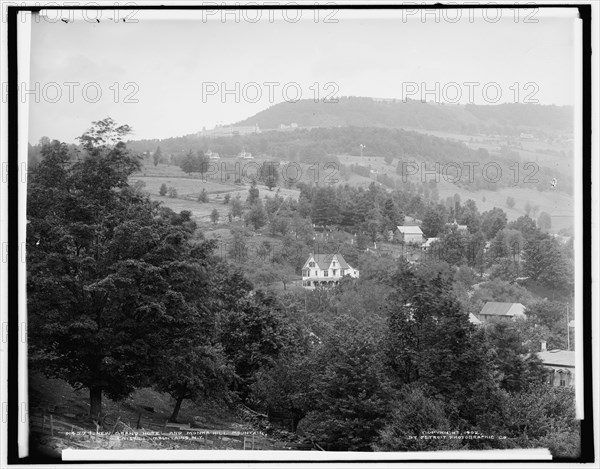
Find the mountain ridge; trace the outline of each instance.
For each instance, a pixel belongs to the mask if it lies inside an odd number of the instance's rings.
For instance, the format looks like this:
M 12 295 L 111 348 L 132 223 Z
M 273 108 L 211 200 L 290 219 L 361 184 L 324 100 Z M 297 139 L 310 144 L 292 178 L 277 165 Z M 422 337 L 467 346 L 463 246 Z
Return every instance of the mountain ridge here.
M 295 124 L 299 127 L 311 128 L 318 127 L 368 127 L 413 128 L 425 130 L 475 134 L 481 133 L 515 135 L 530 133 L 539 137 L 550 136 L 557 132 L 572 133 L 573 113 L 572 106 L 509 103 L 493 105 L 457 104 L 435 104 L 412 100 L 399 100 L 379 98 L 355 97 L 344 97 L 335 102 L 315 102 L 309 99 L 275 104 L 254 115 L 236 123 L 232 126 L 252 126 L 257 125 L 262 129 L 274 129 Z

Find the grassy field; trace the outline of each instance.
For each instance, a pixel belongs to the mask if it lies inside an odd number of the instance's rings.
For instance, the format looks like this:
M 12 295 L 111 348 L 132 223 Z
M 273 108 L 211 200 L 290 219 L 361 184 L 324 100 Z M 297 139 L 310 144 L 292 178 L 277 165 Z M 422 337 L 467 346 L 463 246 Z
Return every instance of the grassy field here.
M 243 185 L 249 184 L 251 180 L 256 178 L 261 167 L 266 164 L 273 162 L 275 160 L 258 158 L 250 160 L 243 160 L 231 158 L 225 158 L 212 163 L 203 177 L 198 173 L 186 174 L 178 166 L 163 164 L 154 165 L 146 162 L 139 171 L 134 174 L 132 178 L 156 178 L 160 180 L 172 180 L 178 178 L 184 178 L 199 181 L 203 179 L 219 184 L 230 186 L 235 185 L 236 179 Z M 339 182 L 335 166 L 331 165 L 325 160 L 317 164 L 310 164 L 294 162 L 280 162 L 278 169 L 280 187 L 285 185 L 286 180 L 293 180 L 297 182 L 327 184 Z
M 514 220 L 521 216 L 525 215 L 525 206 L 528 201 L 532 205 L 540 205 L 536 217 L 544 211 L 550 214 L 552 225 L 551 232 L 557 232 L 563 229 L 572 229 L 574 222 L 574 202 L 573 198 L 564 193 L 547 191 L 541 192 L 534 189 L 512 188 L 503 188 L 497 191 L 480 190 L 476 192 L 462 191 L 446 187 L 439 190 L 440 198 L 445 198 L 457 193 L 461 196 L 461 200 L 474 199 L 481 213 L 497 206 L 506 212 L 509 221 Z M 515 198 L 516 203 L 513 208 L 509 208 L 506 204 L 507 197 Z
M 247 198 L 250 181 L 244 181 L 244 183 L 235 184 L 229 181 L 222 181 L 216 174 L 214 178 L 203 178 L 199 175 L 186 175 L 179 167 L 160 164 L 144 166 L 142 170 L 131 177 L 131 183 L 140 182 L 144 184 L 144 190 L 150 194 L 152 200 L 159 201 L 176 212 L 184 210 L 189 210 L 198 223 L 211 223 L 210 215 L 215 208 L 220 216 L 217 226 L 227 223 L 227 216 L 230 207 L 223 202 L 226 194 L 233 198 L 239 194 L 243 202 Z M 278 187 L 270 191 L 266 186 L 259 184 L 260 198 L 273 197 L 278 192 L 280 196 L 285 198 L 289 197 L 298 200 L 299 190 Z M 158 194 L 162 184 L 175 189 L 177 193 L 177 197 L 162 196 Z M 204 188 L 208 194 L 209 201 L 205 203 L 198 202 L 198 197 Z
M 469 191 L 468 188 L 458 186 L 440 179 L 438 186 L 440 201 L 457 193 L 463 202 L 469 199 L 474 199 L 481 213 L 495 207 L 502 208 L 506 213 L 509 221 L 514 220 L 525 214 L 525 206 L 527 202 L 539 206 L 536 216 L 545 211 L 552 216 L 552 232 L 557 232 L 562 229 L 569 229 L 573 227 L 574 198 L 563 192 L 550 190 L 542 192 L 534 188 L 521 188 L 503 187 L 496 191 L 486 190 Z M 401 184 L 401 179 L 395 172 L 399 160 L 394 160 L 391 165 L 387 165 L 383 157 L 367 156 L 353 156 L 346 155 L 338 157 L 343 165 L 359 165 L 368 166 L 382 174 L 387 174 L 393 177 Z M 363 186 L 374 180 L 353 174 L 350 180 L 350 185 L 354 179 L 360 179 Z M 516 203 L 513 208 L 509 208 L 506 204 L 507 197 L 515 198 Z

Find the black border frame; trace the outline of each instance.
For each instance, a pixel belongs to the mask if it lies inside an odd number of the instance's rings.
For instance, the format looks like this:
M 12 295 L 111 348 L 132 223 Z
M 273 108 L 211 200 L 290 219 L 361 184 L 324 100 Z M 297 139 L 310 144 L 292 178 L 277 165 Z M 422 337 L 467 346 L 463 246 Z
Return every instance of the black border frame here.
M 19 175 L 17 158 L 18 152 L 18 77 L 17 68 L 18 60 L 17 28 L 19 11 L 37 13 L 43 10 L 205 10 L 217 8 L 222 10 L 257 9 L 281 10 L 288 9 L 298 10 L 331 9 L 353 10 L 372 9 L 394 10 L 411 9 L 501 9 L 562 8 L 577 9 L 582 23 L 582 131 L 583 259 L 582 295 L 583 299 L 583 378 L 585 415 L 581 421 L 581 453 L 579 459 L 555 458 L 551 460 L 501 460 L 496 463 L 517 463 L 594 462 L 592 339 L 591 217 L 592 155 L 592 83 L 591 79 L 592 41 L 591 4 L 561 3 L 543 4 L 443 5 L 438 3 L 429 5 L 353 5 L 249 5 L 146 5 L 42 6 L 7 6 L 8 89 L 8 212 L 8 383 L 7 464 L 96 464 L 100 463 L 137 465 L 144 464 L 221 464 L 277 464 L 326 463 L 333 464 L 380 463 L 411 463 L 424 464 L 460 463 L 471 464 L 496 462 L 488 459 L 456 459 L 431 461 L 404 459 L 318 460 L 177 460 L 171 461 L 159 460 L 137 461 L 113 460 L 89 461 L 65 461 L 37 453 L 30 446 L 30 457 L 18 458 L 18 436 L 19 414 L 18 391 L 18 348 L 19 336 L 18 305 L 18 275 L 24 264 L 20 263 L 18 244 L 18 195 Z

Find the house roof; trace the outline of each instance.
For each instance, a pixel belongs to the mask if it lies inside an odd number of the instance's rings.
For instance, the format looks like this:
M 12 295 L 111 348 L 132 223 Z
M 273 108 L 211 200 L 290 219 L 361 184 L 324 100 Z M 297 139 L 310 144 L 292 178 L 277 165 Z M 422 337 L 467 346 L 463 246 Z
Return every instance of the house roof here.
M 498 302 L 487 302 L 481 310 L 480 315 L 485 315 L 508 316 L 514 316 L 514 312 L 510 311 L 515 305 L 518 306 L 519 310 L 523 312 L 524 306 L 520 303 Z
M 421 227 L 414 225 L 416 226 L 397 226 L 398 230 L 403 234 L 418 234 L 422 235 L 423 234 L 420 228 Z
M 435 237 L 431 237 L 433 238 L 428 238 L 423 244 L 423 246 L 428 247 L 429 247 L 433 244 L 432 243 L 439 241 L 439 238 Z
M 328 254 L 311 254 L 307 262 L 313 257 L 318 267 L 323 270 L 328 269 L 335 258 L 339 264 L 339 268 L 344 269 L 348 269 L 352 268 L 345 260 L 340 253 L 332 253 Z
M 575 367 L 575 351 L 557 350 L 549 350 L 551 351 L 539 352 L 538 351 L 537 355 L 542 361 L 544 365 L 549 365 L 571 367 Z
M 482 324 L 481 320 L 478 319 L 473 313 L 469 313 L 469 322 L 475 325 L 479 325 Z

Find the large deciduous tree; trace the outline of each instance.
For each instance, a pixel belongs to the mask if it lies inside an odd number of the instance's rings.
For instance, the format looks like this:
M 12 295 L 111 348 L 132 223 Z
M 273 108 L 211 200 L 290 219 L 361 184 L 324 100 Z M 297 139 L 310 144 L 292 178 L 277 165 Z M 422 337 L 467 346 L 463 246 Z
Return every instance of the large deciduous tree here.
M 278 184 L 279 178 L 279 163 L 271 161 L 272 162 L 265 162 L 261 167 L 259 176 L 261 181 L 268 187 L 270 191 Z
M 558 292 L 570 294 L 573 287 L 573 267 L 571 261 L 567 256 L 564 251 L 555 239 L 545 234 L 541 234 L 537 236 L 530 236 L 525 243 L 523 251 L 524 269 L 524 273 L 532 279 L 540 282 L 541 284 Z
M 398 290 L 389 297 L 388 306 L 389 315 L 388 324 L 389 329 L 386 343 L 388 363 L 397 386 L 401 387 L 411 383 L 419 383 L 432 390 L 433 395 L 443 396 L 446 400 L 446 411 L 449 417 L 471 419 L 476 411 L 472 406 L 474 400 L 484 395 L 481 387 L 486 387 L 490 377 L 481 339 L 476 336 L 474 327 L 469 323 L 467 312 L 463 311 L 448 282 L 441 276 L 431 278 L 427 272 L 415 271 L 404 266 L 393 276 Z
M 527 349 L 523 344 L 524 340 L 520 332 L 520 328 L 508 323 L 492 323 L 484 329 L 485 337 L 493 358 L 492 363 L 496 378 L 503 389 L 513 392 L 526 390 L 531 385 L 542 385 L 547 372 L 542 366 L 541 360 L 535 355 L 526 355 Z
M 436 237 L 441 233 L 445 226 L 447 219 L 445 210 L 443 206 L 438 204 L 429 206 L 425 212 L 421 228 L 426 237 Z
M 233 372 L 232 389 L 243 402 L 247 399 L 252 384 L 259 369 L 272 363 L 288 341 L 288 329 L 283 321 L 283 317 L 276 299 L 260 291 L 253 292 L 251 283 L 239 272 L 213 272 L 215 285 L 217 290 L 216 300 L 212 305 L 213 309 L 218 312 L 218 338 L 223 347 L 223 352 L 230 362 Z
M 162 158 L 162 152 L 160 147 L 159 145 L 153 155 L 153 162 L 154 166 L 157 166 L 160 162 Z
M 312 209 L 311 216 L 314 223 L 318 225 L 329 226 L 338 222 L 339 216 L 339 206 L 335 190 L 330 187 L 325 188 L 320 188 L 316 190 L 312 203 Z
M 492 210 L 484 212 L 482 215 L 482 220 L 481 224 L 482 230 L 486 236 L 487 240 L 493 239 L 499 231 L 505 228 L 507 224 L 507 219 L 506 214 L 501 208 L 494 207 Z
M 148 197 L 128 185 L 128 177 L 139 168 L 139 161 L 128 153 L 122 139 L 129 130 L 129 126 L 118 126 L 109 118 L 97 122 L 79 139 L 84 152 L 82 160 L 73 163 L 69 161 L 66 145 L 54 141 L 43 147 L 44 159 L 30 181 L 27 205 L 28 303 L 30 330 L 31 364 L 51 376 L 62 378 L 77 388 L 87 388 L 90 392 L 90 415 L 96 417 L 101 412 L 102 392 L 113 398 L 123 398 L 136 387 L 147 384 L 160 355 L 172 337 L 170 333 L 187 324 L 185 317 L 193 307 L 174 285 L 173 276 L 178 272 L 190 253 L 186 247 L 190 232 L 183 224 L 177 225 Z
M 362 450 L 371 450 L 370 445 L 381 428 L 383 420 L 389 413 L 389 388 L 385 376 L 382 355 L 382 343 L 384 324 L 376 318 L 360 321 L 342 314 L 332 324 L 326 325 L 316 342 L 308 360 L 309 378 L 300 389 L 304 390 L 304 410 L 307 416 L 299 423 L 307 434 L 323 444 L 331 444 L 333 449 Z

